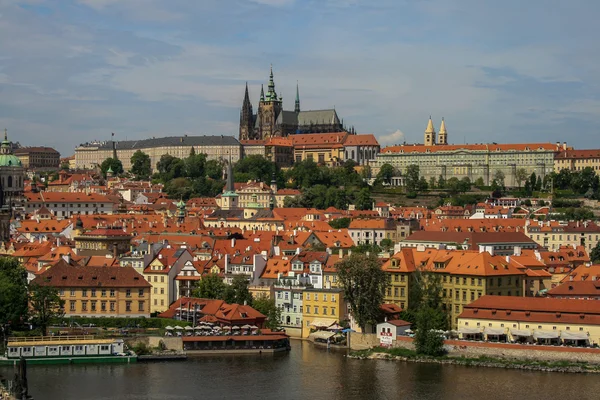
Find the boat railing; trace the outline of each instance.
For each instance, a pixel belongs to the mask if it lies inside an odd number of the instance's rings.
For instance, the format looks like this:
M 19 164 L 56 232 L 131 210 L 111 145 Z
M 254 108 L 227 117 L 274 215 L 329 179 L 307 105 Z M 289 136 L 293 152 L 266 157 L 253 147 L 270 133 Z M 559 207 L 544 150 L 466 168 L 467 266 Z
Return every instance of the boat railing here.
M 48 336 L 12 337 L 8 337 L 8 343 L 15 342 L 38 342 L 61 341 L 86 340 L 93 340 L 97 338 L 93 335 L 78 335 L 70 336 L 59 335 L 55 336 Z

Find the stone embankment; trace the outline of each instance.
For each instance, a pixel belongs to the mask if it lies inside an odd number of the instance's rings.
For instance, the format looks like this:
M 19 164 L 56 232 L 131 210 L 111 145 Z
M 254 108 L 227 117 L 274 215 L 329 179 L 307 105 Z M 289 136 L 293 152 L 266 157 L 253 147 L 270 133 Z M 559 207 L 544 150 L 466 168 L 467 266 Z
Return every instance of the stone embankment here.
M 414 357 L 396 356 L 386 353 L 375 352 L 364 355 L 360 354 L 352 354 L 347 357 L 364 360 L 376 360 L 399 361 L 422 363 L 429 363 L 451 365 L 458 365 L 476 367 L 515 369 L 533 371 L 571 373 L 600 373 L 600 369 L 596 366 L 584 365 L 548 365 L 532 363 L 519 363 L 500 359 L 492 361 L 481 361 L 476 359 L 458 358 L 442 358 Z

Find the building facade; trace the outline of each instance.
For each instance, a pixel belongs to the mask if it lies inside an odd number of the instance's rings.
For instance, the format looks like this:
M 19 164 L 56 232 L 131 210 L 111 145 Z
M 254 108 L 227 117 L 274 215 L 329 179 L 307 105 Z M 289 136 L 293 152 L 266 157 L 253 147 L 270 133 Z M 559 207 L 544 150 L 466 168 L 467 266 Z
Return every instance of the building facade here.
M 7 131 L 5 128 L 4 139 L 0 146 L 0 208 L 5 207 L 10 210 L 22 207 L 24 188 L 25 171 L 19 158 L 13 154 L 11 142 L 8 140 Z
M 138 273 L 131 267 L 87 267 L 72 266 L 61 260 L 34 279 L 31 283 L 43 286 L 51 286 L 58 289 L 61 299 L 65 301 L 64 310 L 66 317 L 74 316 L 89 317 L 150 317 L 150 303 L 151 299 L 150 284 Z
M 340 324 L 344 321 L 349 320 L 348 306 L 345 300 L 342 289 L 323 289 L 309 288 L 304 290 L 303 295 L 303 310 L 302 337 L 307 339 L 314 328 L 330 326 L 336 323 Z
M 600 173 L 600 149 L 596 149 L 576 150 L 568 149 L 565 142 L 562 150 L 556 154 L 554 164 L 555 172 L 559 172 L 564 169 L 571 171 L 580 171 L 588 167 L 593 169 L 597 174 Z
M 166 154 L 182 159 L 188 157 L 193 147 L 196 154 L 206 154 L 208 160 L 226 160 L 231 159 L 234 163 L 241 158 L 242 152 L 240 143 L 233 136 L 178 136 L 174 137 L 168 137 L 136 140 L 92 142 L 79 145 L 75 150 L 76 169 L 94 169 L 106 159 L 111 158 L 116 153 L 117 158 L 121 161 L 126 171 L 131 169 L 131 158 L 135 152 L 139 150 L 150 156 L 152 171 L 157 172 L 157 164 L 162 156 Z
M 117 204 L 107 196 L 93 193 L 71 193 L 49 192 L 41 192 L 39 193 L 28 193 L 25 197 L 25 210 L 30 213 L 43 207 L 51 211 L 53 215 L 59 218 L 69 218 L 74 215 L 103 214 L 113 214 L 117 209 Z
M 295 106 L 293 111 L 287 111 L 283 109 L 283 97 L 276 92 L 272 67 L 266 95 L 262 86 L 257 112 L 254 113 L 248 90 L 248 85 L 246 85 L 243 103 L 240 113 L 239 140 L 264 140 L 273 137 L 279 137 L 297 134 L 327 132 L 343 132 L 343 124 L 338 117 L 335 109 L 301 111 L 298 86 L 296 90 Z
M 23 147 L 14 150 L 14 154 L 20 159 L 24 168 L 33 169 L 58 169 L 60 165 L 60 153 L 54 149 L 49 147 Z
M 427 181 L 441 177 L 446 181 L 451 178 L 469 178 L 472 183 L 482 178 L 484 185 L 490 185 L 497 175 L 503 174 L 505 187 L 518 187 L 517 170 L 524 169 L 528 177 L 533 173 L 543 178 L 554 171 L 555 154 L 564 148 L 551 143 L 493 144 L 458 144 L 454 145 L 436 144 L 433 138 L 432 125 L 428 124 L 425 134 L 425 145 L 413 145 L 405 144 L 386 147 L 378 154 L 373 164 L 373 173 L 377 173 L 383 164 L 391 164 L 400 174 L 405 174 L 409 165 L 418 165 L 420 176 L 425 177 Z

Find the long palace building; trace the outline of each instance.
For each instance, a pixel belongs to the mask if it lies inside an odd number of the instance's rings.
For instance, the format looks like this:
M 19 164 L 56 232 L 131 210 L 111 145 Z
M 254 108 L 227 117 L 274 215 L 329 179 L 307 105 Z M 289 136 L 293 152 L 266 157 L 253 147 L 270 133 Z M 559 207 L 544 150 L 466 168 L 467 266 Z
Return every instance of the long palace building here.
M 162 155 L 168 154 L 178 158 L 184 158 L 188 157 L 193 146 L 196 154 L 202 153 L 207 155 L 207 159 L 230 159 L 234 162 L 239 161 L 241 154 L 241 146 L 238 140 L 232 136 L 185 136 L 155 138 L 138 140 L 92 142 L 79 145 L 75 150 L 75 160 L 76 168 L 91 169 L 99 165 L 106 159 L 116 156 L 122 163 L 125 170 L 129 170 L 131 166 L 131 158 L 136 151 L 140 150 L 150 156 L 152 169 L 156 172 L 156 166 Z
M 383 164 L 391 164 L 400 174 L 405 174 L 407 167 L 411 165 L 419 166 L 420 174 L 428 180 L 433 177 L 437 180 L 440 176 L 447 180 L 454 177 L 461 179 L 467 177 L 473 182 L 482 177 L 485 185 L 491 184 L 497 171 L 501 171 L 504 175 L 504 182 L 506 186 L 511 187 L 518 186 L 517 173 L 518 169 L 524 169 L 528 176 L 533 173 L 542 178 L 554 171 L 554 160 L 556 152 L 567 150 L 567 143 L 559 144 L 546 143 L 490 144 L 462 144 L 448 145 L 448 134 L 444 120 L 437 135 L 430 117 L 424 136 L 424 144 L 390 146 L 382 149 L 372 164 L 376 173 Z

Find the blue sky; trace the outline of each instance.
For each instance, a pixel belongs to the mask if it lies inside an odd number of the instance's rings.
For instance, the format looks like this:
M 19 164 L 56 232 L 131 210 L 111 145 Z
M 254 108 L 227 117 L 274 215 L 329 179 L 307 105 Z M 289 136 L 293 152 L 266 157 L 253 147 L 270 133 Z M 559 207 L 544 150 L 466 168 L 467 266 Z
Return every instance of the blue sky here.
M 421 141 L 429 114 L 438 126 L 444 116 L 452 143 L 566 141 L 578 148 L 597 148 L 600 137 L 600 57 L 597 51 L 599 2 L 591 0 L 504 0 L 195 0 L 0 0 L 0 127 L 8 128 L 10 138 L 24 145 L 50 145 L 67 155 L 72 154 L 76 144 L 95 139 L 109 139 L 112 131 L 118 139 L 187 134 L 237 134 L 245 81 L 256 109 L 261 83 L 266 83 L 271 62 L 274 67 L 276 90 L 283 95 L 285 109 L 293 109 L 295 86 L 298 80 L 303 110 L 335 107 L 346 124 L 355 126 L 359 133 L 374 133 L 383 144 Z

